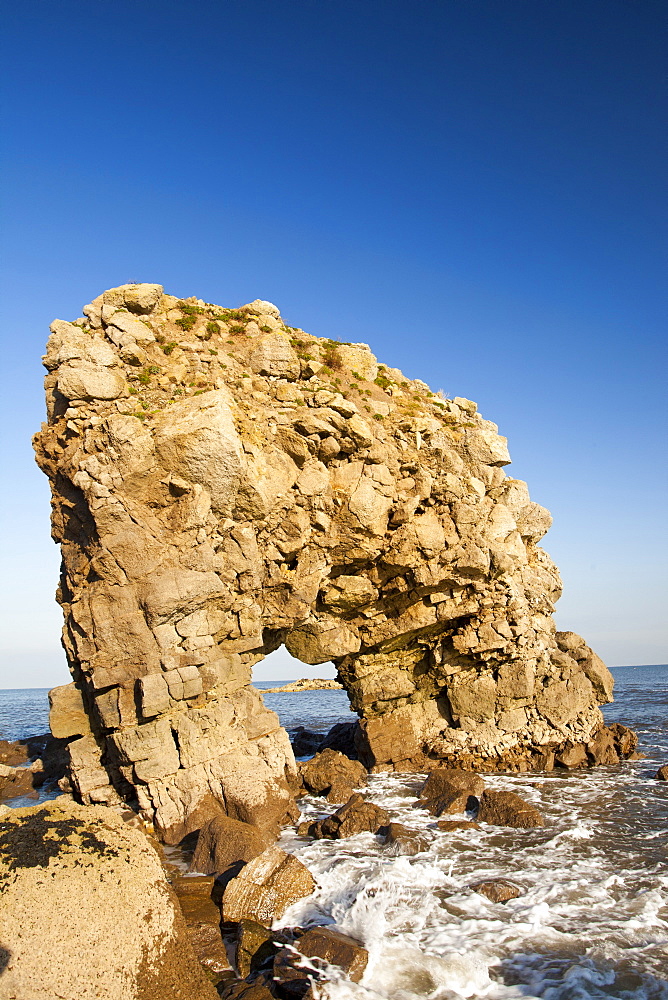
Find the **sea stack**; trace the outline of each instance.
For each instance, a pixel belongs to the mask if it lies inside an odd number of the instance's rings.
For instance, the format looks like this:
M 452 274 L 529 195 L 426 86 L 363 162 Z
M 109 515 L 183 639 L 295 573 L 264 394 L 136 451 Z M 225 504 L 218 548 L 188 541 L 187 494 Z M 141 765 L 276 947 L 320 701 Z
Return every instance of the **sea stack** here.
M 356 738 L 361 761 L 374 770 L 424 770 L 442 764 L 486 770 L 548 768 L 560 754 L 584 764 L 619 752 L 597 706 L 612 699 L 611 673 L 578 635 L 557 632 L 552 615 L 561 587 L 558 570 L 538 544 L 552 522 L 548 511 L 531 500 L 526 485 L 503 472 L 510 461 L 506 441 L 466 398 L 449 400 L 377 360 L 365 344 L 320 339 L 285 324 L 274 304 L 259 300 L 234 310 L 165 294 L 159 284 L 113 288 L 92 301 L 75 322 L 54 321 L 45 359 L 48 422 L 35 437 L 36 458 L 52 484 L 54 539 L 61 544 L 63 563 L 58 598 L 65 616 L 63 639 L 74 685 L 53 692 L 53 725 L 69 742 L 71 782 L 82 802 L 130 802 L 173 843 L 217 810 L 273 831 L 292 812 L 295 763 L 287 735 L 250 684 L 252 666 L 282 644 L 305 664 L 334 663 L 360 720 Z

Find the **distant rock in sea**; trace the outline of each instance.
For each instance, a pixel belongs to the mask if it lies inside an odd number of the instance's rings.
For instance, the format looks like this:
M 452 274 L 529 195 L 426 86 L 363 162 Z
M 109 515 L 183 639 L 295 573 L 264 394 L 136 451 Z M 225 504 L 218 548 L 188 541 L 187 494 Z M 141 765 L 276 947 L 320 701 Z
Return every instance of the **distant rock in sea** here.
M 331 679 L 311 679 L 303 678 L 283 686 L 263 689 L 257 689 L 261 694 L 268 693 L 297 692 L 319 690 L 324 690 L 343 689 L 343 685 L 336 681 Z

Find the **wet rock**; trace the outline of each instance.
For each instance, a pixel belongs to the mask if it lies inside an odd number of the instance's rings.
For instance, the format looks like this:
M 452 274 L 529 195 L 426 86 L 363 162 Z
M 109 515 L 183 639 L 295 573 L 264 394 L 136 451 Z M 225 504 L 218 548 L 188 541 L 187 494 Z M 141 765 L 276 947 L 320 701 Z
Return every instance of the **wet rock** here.
M 478 822 L 494 825 L 522 828 L 528 828 L 544 826 L 544 821 L 539 811 L 514 793 L 506 791 L 498 792 L 487 790 L 482 793 L 477 818 Z
M 385 844 L 394 848 L 394 853 L 401 855 L 407 855 L 411 856 L 422 852 L 428 850 L 429 846 L 429 840 L 418 832 L 407 827 L 399 823 L 392 822 L 389 823 L 385 837 Z
M 302 957 L 290 948 L 283 948 L 275 954 L 272 977 L 276 996 L 283 1000 L 305 1000 L 313 995 L 311 988 L 314 980 L 319 978 L 318 973 L 304 965 Z
M 222 973 L 230 972 L 231 968 L 225 944 L 222 937 L 220 926 L 209 922 L 194 922 L 186 925 L 188 936 L 194 952 L 203 967 L 211 973 L 213 978 L 217 980 Z
M 430 773 L 421 789 L 417 805 L 426 809 L 433 815 L 439 816 L 445 813 L 460 813 L 477 808 L 478 798 L 484 790 L 484 781 L 475 773 L 459 769 L 437 768 Z
M 477 893 L 484 895 L 493 902 L 498 903 L 503 903 L 511 899 L 516 898 L 522 895 L 521 889 L 511 882 L 501 879 L 496 880 L 487 880 L 478 882 L 471 884 L 470 888 Z
M 321 748 L 323 741 L 323 735 L 308 730 L 300 725 L 293 734 L 291 740 L 293 751 L 296 757 L 308 756 L 316 753 Z
M 238 924 L 235 957 L 235 962 L 239 975 L 245 978 L 252 972 L 256 972 L 270 961 L 272 961 L 277 949 L 271 931 L 262 925 L 252 920 L 242 919 Z
M 12 741 L 0 740 L 0 764 L 11 766 L 15 766 L 28 762 L 30 758 L 28 748 L 25 742 L 21 741 Z
M 237 922 L 243 919 L 249 919 L 269 927 L 272 921 L 280 918 L 290 905 L 313 892 L 317 884 L 306 867 L 295 857 L 275 847 L 271 847 L 244 866 L 237 877 L 232 879 L 225 888 L 221 905 L 222 919 L 226 922 Z
M 388 826 L 390 821 L 389 814 L 383 809 L 370 802 L 366 801 L 360 793 L 354 793 L 348 801 L 329 817 L 311 824 L 301 824 L 299 828 L 300 835 L 305 833 L 318 839 L 343 839 L 363 832 L 378 833 Z
M 219 874 L 236 862 L 241 861 L 247 862 L 258 856 L 270 846 L 271 838 L 255 826 L 232 819 L 228 816 L 220 815 L 211 820 L 200 830 L 190 870 L 207 874 Z
M 443 832 L 453 832 L 466 829 L 480 829 L 480 824 L 474 821 L 458 820 L 440 820 L 436 825 L 437 829 Z
M 191 924 L 206 922 L 216 924 L 220 924 L 220 895 L 217 891 L 216 879 L 212 876 L 202 875 L 181 875 L 172 879 L 172 888 L 177 898 L 187 924 Z
M 655 775 L 655 779 L 662 781 L 668 781 L 668 765 L 664 765 L 658 769 Z
M 325 795 L 330 802 L 346 802 L 355 788 L 366 785 L 367 779 L 366 768 L 360 762 L 351 760 L 343 754 L 331 749 L 327 749 L 315 755 L 311 760 L 300 765 L 301 776 L 305 787 L 314 794 Z
M 8 957 L 0 988 L 3 996 L 47 1000 L 60 996 L 88 1000 L 103 996 L 108 1000 L 126 1000 L 130 997 L 153 996 L 166 1000 L 189 997 L 215 1000 L 216 994 L 193 952 L 179 906 L 164 877 L 160 861 L 145 835 L 127 827 L 114 811 L 103 807 L 85 807 L 58 799 L 27 809 L 18 809 L 5 816 L 0 837 L 0 880 L 3 901 L 0 910 L 0 939 Z

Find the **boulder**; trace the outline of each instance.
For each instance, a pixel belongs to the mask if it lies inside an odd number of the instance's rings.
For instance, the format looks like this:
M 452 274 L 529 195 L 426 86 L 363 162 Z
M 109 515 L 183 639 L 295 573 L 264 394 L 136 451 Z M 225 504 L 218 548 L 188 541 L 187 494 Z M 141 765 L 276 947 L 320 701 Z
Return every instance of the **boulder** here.
M 178 904 L 165 879 L 158 856 L 143 833 L 127 827 L 113 810 L 56 799 L 29 809 L 18 809 L 5 816 L 0 841 L 0 882 L 2 889 L 0 936 L 7 960 L 0 987 L 2 997 L 28 997 L 32 1000 L 53 1000 L 54 996 L 84 1000 L 134 1000 L 152 997 L 198 1000 L 217 997 L 194 954 Z
M 487 790 L 482 793 L 477 818 L 478 822 L 482 822 L 494 825 L 522 828 L 540 827 L 545 825 L 540 812 L 516 794 L 508 791 L 493 791 Z
M 36 762 L 26 767 L 14 767 L 4 764 L 0 764 L 0 801 L 6 801 L 20 796 L 31 795 L 37 797 L 36 788 L 42 784 L 43 776 L 40 762 Z
M 211 820 L 200 830 L 190 869 L 207 875 L 220 873 L 236 862 L 241 861 L 247 862 L 258 856 L 270 846 L 271 838 L 257 827 L 247 823 L 236 820 L 221 814 Z
M 429 849 L 429 840 L 418 832 L 407 827 L 399 823 L 391 822 L 387 828 L 387 832 L 385 836 L 385 844 L 393 848 L 393 853 L 400 855 L 414 855 Z
M 243 919 L 249 919 L 269 927 L 274 919 L 279 919 L 291 905 L 314 891 L 316 883 L 308 869 L 295 857 L 273 846 L 244 866 L 237 877 L 232 879 L 225 888 L 221 906 L 222 919 L 226 922 L 237 922 Z
M 144 283 L 122 285 L 104 292 L 102 298 L 104 304 L 115 306 L 119 308 L 124 307 L 137 314 L 148 314 L 154 310 L 163 294 L 163 286 L 158 284 Z
M 343 839 L 363 832 L 378 833 L 388 826 L 390 821 L 389 814 L 383 809 L 370 802 L 366 801 L 360 793 L 354 793 L 348 801 L 331 815 L 322 820 L 311 823 L 300 824 L 298 832 L 302 835 L 309 835 L 319 839 Z
M 664 765 L 658 769 L 655 775 L 655 779 L 662 781 L 668 781 L 668 765 Z
M 478 799 L 485 787 L 483 780 L 475 773 L 459 769 L 436 768 L 431 772 L 422 787 L 417 805 L 428 810 L 432 815 L 439 816 L 445 813 L 462 813 L 468 810 L 474 810 L 478 804 Z
M 330 802 L 346 802 L 355 788 L 366 785 L 367 777 L 366 768 L 360 762 L 351 760 L 343 754 L 331 749 L 327 749 L 318 753 L 310 760 L 300 765 L 301 776 L 305 787 L 312 793 L 325 795 Z
M 487 880 L 481 881 L 471 884 L 470 888 L 476 893 L 484 895 L 491 901 L 497 903 L 504 903 L 510 899 L 516 898 L 523 894 L 521 889 L 513 883 L 503 879 Z
M 0 764 L 14 766 L 28 762 L 30 758 L 30 753 L 25 741 L 12 741 L 0 740 Z

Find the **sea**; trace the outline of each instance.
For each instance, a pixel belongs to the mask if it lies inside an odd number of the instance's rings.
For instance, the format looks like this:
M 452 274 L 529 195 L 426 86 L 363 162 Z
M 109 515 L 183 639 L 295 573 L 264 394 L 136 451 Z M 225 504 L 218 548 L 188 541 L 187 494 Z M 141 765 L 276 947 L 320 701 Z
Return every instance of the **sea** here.
M 485 775 L 488 788 L 512 790 L 539 808 L 546 820 L 543 828 L 520 830 L 487 826 L 447 833 L 436 830 L 432 816 L 414 806 L 421 775 L 371 775 L 365 795 L 389 811 L 393 819 L 425 834 L 429 848 L 412 857 L 395 855 L 370 833 L 343 840 L 310 842 L 287 830 L 278 843 L 308 866 L 319 884 L 316 893 L 290 908 L 276 926 L 334 925 L 364 943 L 370 959 L 361 984 L 352 984 L 331 968 L 331 982 L 317 989 L 322 1000 L 595 1000 L 668 1000 L 668 783 L 653 778 L 658 768 L 668 762 L 668 665 L 615 667 L 615 702 L 603 709 L 607 722 L 620 721 L 636 730 L 643 759 L 584 771 Z M 324 734 L 334 723 L 353 719 L 344 690 L 264 694 L 264 700 L 291 733 L 299 726 Z M 15 739 L 47 731 L 46 690 L 0 691 L 0 738 Z M 502 878 L 517 884 L 522 895 L 501 905 L 471 890 L 475 882 Z M 324 817 L 333 810 L 321 797 L 309 796 L 299 802 L 307 818 Z

